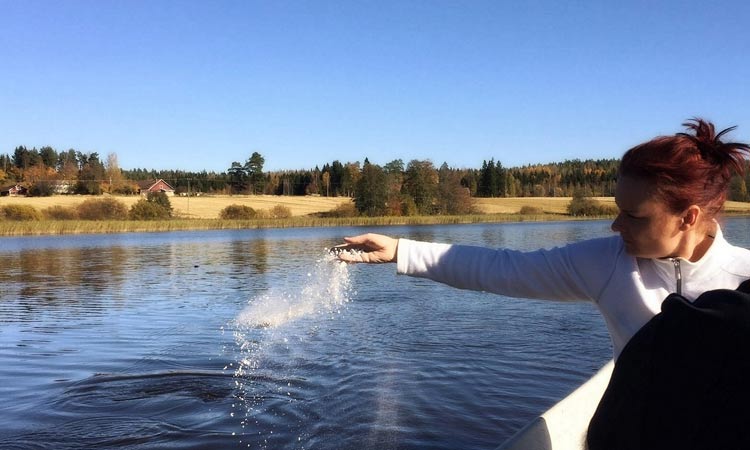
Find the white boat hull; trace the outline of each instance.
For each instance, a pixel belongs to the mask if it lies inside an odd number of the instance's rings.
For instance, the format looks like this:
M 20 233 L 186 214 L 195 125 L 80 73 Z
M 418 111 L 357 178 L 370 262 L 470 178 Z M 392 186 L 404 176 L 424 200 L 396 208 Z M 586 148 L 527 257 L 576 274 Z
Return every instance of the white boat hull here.
M 584 450 L 586 446 L 586 435 L 589 423 L 609 382 L 614 364 L 611 360 L 591 378 L 570 394 L 518 432 L 496 450 Z

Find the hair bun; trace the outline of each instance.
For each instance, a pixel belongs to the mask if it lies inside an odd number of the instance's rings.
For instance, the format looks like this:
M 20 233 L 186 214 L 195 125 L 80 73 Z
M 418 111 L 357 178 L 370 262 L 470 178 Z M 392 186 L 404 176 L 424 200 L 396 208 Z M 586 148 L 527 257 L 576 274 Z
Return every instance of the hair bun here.
M 742 158 L 738 150 L 743 150 L 747 151 L 748 145 L 740 143 L 728 143 L 722 142 L 721 138 L 738 127 L 735 126 L 729 127 L 716 134 L 714 124 L 699 118 L 694 118 L 682 125 L 689 129 L 694 134 L 682 133 L 678 133 L 678 135 L 687 137 L 693 142 L 700 153 L 703 159 L 712 164 L 722 166 L 726 165 L 735 166 L 741 165 L 740 159 Z

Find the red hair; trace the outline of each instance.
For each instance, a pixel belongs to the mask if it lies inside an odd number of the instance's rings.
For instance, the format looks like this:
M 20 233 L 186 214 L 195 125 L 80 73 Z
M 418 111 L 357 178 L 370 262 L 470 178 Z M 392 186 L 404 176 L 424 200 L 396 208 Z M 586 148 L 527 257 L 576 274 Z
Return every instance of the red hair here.
M 675 214 L 685 210 L 691 205 L 698 205 L 709 217 L 713 217 L 722 209 L 725 202 L 730 180 L 734 174 L 744 174 L 744 160 L 750 152 L 750 145 L 743 143 L 726 143 L 721 141 L 722 137 L 737 127 L 727 128 L 716 134 L 713 123 L 697 118 L 683 124 L 688 129 L 688 133 L 678 133 L 674 136 L 661 136 L 632 148 L 626 152 L 622 159 L 619 169 L 619 175 L 639 178 L 652 183 L 656 194 Z

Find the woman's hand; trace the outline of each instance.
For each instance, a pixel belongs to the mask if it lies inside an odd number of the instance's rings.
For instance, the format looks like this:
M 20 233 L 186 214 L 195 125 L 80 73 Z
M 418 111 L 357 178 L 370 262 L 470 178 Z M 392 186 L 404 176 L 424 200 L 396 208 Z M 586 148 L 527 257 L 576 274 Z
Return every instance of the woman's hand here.
M 397 258 L 397 254 L 398 240 L 384 235 L 369 233 L 357 236 L 344 238 L 345 244 L 334 247 L 332 250 L 340 260 L 352 263 L 383 263 L 396 262 Z

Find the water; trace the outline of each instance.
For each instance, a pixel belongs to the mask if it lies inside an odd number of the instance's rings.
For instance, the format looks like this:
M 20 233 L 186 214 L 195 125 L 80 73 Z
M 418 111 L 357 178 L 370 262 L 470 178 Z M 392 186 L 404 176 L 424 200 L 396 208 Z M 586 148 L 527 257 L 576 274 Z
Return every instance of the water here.
M 458 449 L 492 449 L 584 380 L 612 356 L 609 338 L 599 315 L 590 304 L 518 300 L 449 288 L 429 281 L 394 275 L 394 265 L 348 266 L 327 259 L 323 249 L 340 242 L 342 236 L 374 231 L 416 239 L 529 249 L 610 234 L 607 222 L 441 226 L 224 231 L 20 238 L 0 238 L 0 447 L 10 449 L 128 448 L 133 449 Z M 724 231 L 731 242 L 750 247 L 750 218 L 728 219 Z

